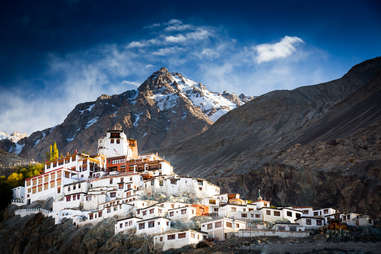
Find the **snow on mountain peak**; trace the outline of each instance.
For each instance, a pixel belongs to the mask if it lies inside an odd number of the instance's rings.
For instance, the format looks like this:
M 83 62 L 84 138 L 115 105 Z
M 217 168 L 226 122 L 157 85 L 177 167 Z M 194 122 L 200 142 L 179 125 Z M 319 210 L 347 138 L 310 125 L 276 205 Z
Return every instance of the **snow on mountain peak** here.
M 197 107 L 213 122 L 229 111 L 247 102 L 247 97 L 243 96 L 243 97 L 225 92 L 222 94 L 209 91 L 203 84 L 194 81 L 185 77 L 179 73 L 169 73 L 167 69 L 163 67 L 149 78 L 149 82 L 144 82 L 142 86 L 143 88 L 148 88 L 152 91 L 153 95 L 149 96 L 156 101 L 157 105 L 161 111 L 168 110 L 176 106 L 178 97 L 181 96 L 188 98 L 191 103 L 196 107 Z
M 28 134 L 24 133 L 14 132 L 10 134 L 5 133 L 7 132 L 0 131 L 0 140 L 7 139 L 14 143 L 16 143 L 20 140 L 28 136 L 26 135 Z

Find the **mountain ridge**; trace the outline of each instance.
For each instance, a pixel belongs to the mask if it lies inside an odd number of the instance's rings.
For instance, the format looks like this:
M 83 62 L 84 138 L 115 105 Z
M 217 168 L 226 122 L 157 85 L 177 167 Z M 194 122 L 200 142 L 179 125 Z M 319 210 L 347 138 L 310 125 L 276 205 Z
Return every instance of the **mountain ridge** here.
M 17 154 L 25 158 L 42 160 L 50 144 L 56 141 L 62 153 L 71 152 L 77 149 L 92 153 L 96 153 L 97 139 L 106 130 L 112 128 L 123 128 L 129 137 L 138 139 L 141 151 L 157 150 L 160 146 L 167 146 L 193 136 L 206 130 L 219 117 L 230 110 L 248 101 L 253 98 L 242 95 L 238 96 L 226 92 L 222 94 L 211 92 L 203 85 L 188 79 L 179 73 L 171 73 L 164 67 L 150 75 L 136 90 L 129 90 L 117 95 L 101 95 L 94 101 L 77 104 L 61 124 L 44 130 L 34 132 L 30 136 L 15 143 L 0 141 L 0 146 L 7 151 L 13 151 L 17 148 Z

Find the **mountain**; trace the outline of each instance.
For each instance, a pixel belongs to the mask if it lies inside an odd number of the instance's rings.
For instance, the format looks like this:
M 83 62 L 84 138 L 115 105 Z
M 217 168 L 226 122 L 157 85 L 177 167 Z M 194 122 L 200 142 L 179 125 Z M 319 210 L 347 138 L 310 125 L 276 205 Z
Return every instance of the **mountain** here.
M 139 151 L 159 151 L 163 147 L 170 146 L 201 133 L 208 129 L 216 120 L 229 111 L 253 99 L 243 95 L 238 96 L 225 92 L 221 94 L 211 92 L 203 85 L 188 79 L 179 73 L 170 73 L 166 68 L 162 68 L 155 72 L 135 90 L 127 91 L 121 94 L 112 96 L 102 95 L 95 101 L 78 104 L 69 114 L 63 123 L 52 128 L 32 133 L 29 137 L 19 141 L 14 145 L 18 150 L 20 156 L 39 160 L 43 160 L 50 144 L 56 142 L 61 153 L 71 152 L 76 149 L 90 153 L 95 153 L 97 148 L 97 140 L 104 135 L 106 130 L 117 127 L 123 129 L 128 137 L 138 139 Z
M 274 91 L 259 97 L 224 115 L 206 131 L 192 138 L 161 151 L 176 167 L 178 173 L 204 177 L 217 183 L 226 191 L 239 192 L 244 193 L 247 198 L 256 198 L 258 188 L 273 202 L 282 205 L 294 204 L 298 205 L 333 206 L 352 211 L 366 212 L 375 216 L 381 216 L 381 197 L 373 193 L 381 193 L 381 106 L 380 102 L 381 72 L 381 58 L 375 58 L 355 66 L 340 79 L 318 85 L 302 87 L 293 90 Z

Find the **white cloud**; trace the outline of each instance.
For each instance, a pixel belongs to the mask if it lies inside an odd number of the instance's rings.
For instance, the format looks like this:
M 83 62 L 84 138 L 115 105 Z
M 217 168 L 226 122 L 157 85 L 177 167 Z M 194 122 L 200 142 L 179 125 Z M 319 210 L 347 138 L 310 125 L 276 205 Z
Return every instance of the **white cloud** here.
M 126 85 L 138 86 L 141 84 L 139 82 L 133 81 L 123 80 L 121 83 L 121 84 Z
M 182 31 L 191 29 L 195 28 L 191 25 L 187 24 L 175 24 L 177 25 L 172 25 L 165 28 L 164 30 L 167 31 Z
M 255 58 L 255 59 L 257 63 L 268 62 L 276 59 L 288 57 L 296 51 L 295 45 L 301 43 L 303 43 L 303 40 L 298 37 L 284 36 L 282 40 L 276 43 L 272 44 L 268 44 L 268 43 L 255 46 L 254 49 L 257 54 Z
M 212 36 L 212 33 L 211 32 L 207 30 L 202 28 L 198 28 L 196 31 L 183 34 L 171 35 L 165 37 L 165 41 L 172 43 L 181 43 L 191 41 L 197 41 L 206 39 L 211 36 Z
M 160 49 L 153 52 L 152 54 L 158 56 L 165 56 L 171 54 L 180 53 L 178 52 L 183 51 L 183 48 L 177 47 L 169 47 L 167 48 L 160 48 Z

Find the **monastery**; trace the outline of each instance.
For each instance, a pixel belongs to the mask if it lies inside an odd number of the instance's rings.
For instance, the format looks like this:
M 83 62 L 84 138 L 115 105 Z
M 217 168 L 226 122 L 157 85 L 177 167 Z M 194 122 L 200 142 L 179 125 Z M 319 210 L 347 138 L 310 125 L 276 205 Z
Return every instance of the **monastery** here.
M 109 130 L 104 138 L 98 140 L 98 154 L 92 155 L 77 152 L 54 161 L 46 161 L 44 173 L 26 180 L 25 185 L 13 189 L 13 204 L 19 206 L 27 205 L 39 200 L 53 199 L 52 210 L 21 208 L 15 211 L 16 215 L 24 216 L 39 212 L 54 218 L 56 224 L 61 223 L 63 219 L 70 219 L 78 227 L 88 224 L 95 224 L 107 218 L 116 217 L 115 234 L 131 234 L 152 236 L 155 248 L 165 251 L 174 248 L 180 248 L 187 245 L 195 245 L 204 240 L 224 240 L 232 236 L 246 237 L 261 236 L 296 237 L 306 237 L 313 230 L 327 225 L 331 219 L 337 219 L 352 226 L 369 226 L 374 224 L 369 216 L 352 213 L 342 213 L 332 208 L 315 209 L 311 207 L 275 207 L 261 197 L 259 192 L 257 201 L 242 200 L 239 194 L 220 193 L 220 188 L 204 179 L 187 177 L 176 175 L 170 163 L 156 154 L 139 155 L 137 141 L 126 137 L 122 130 Z

